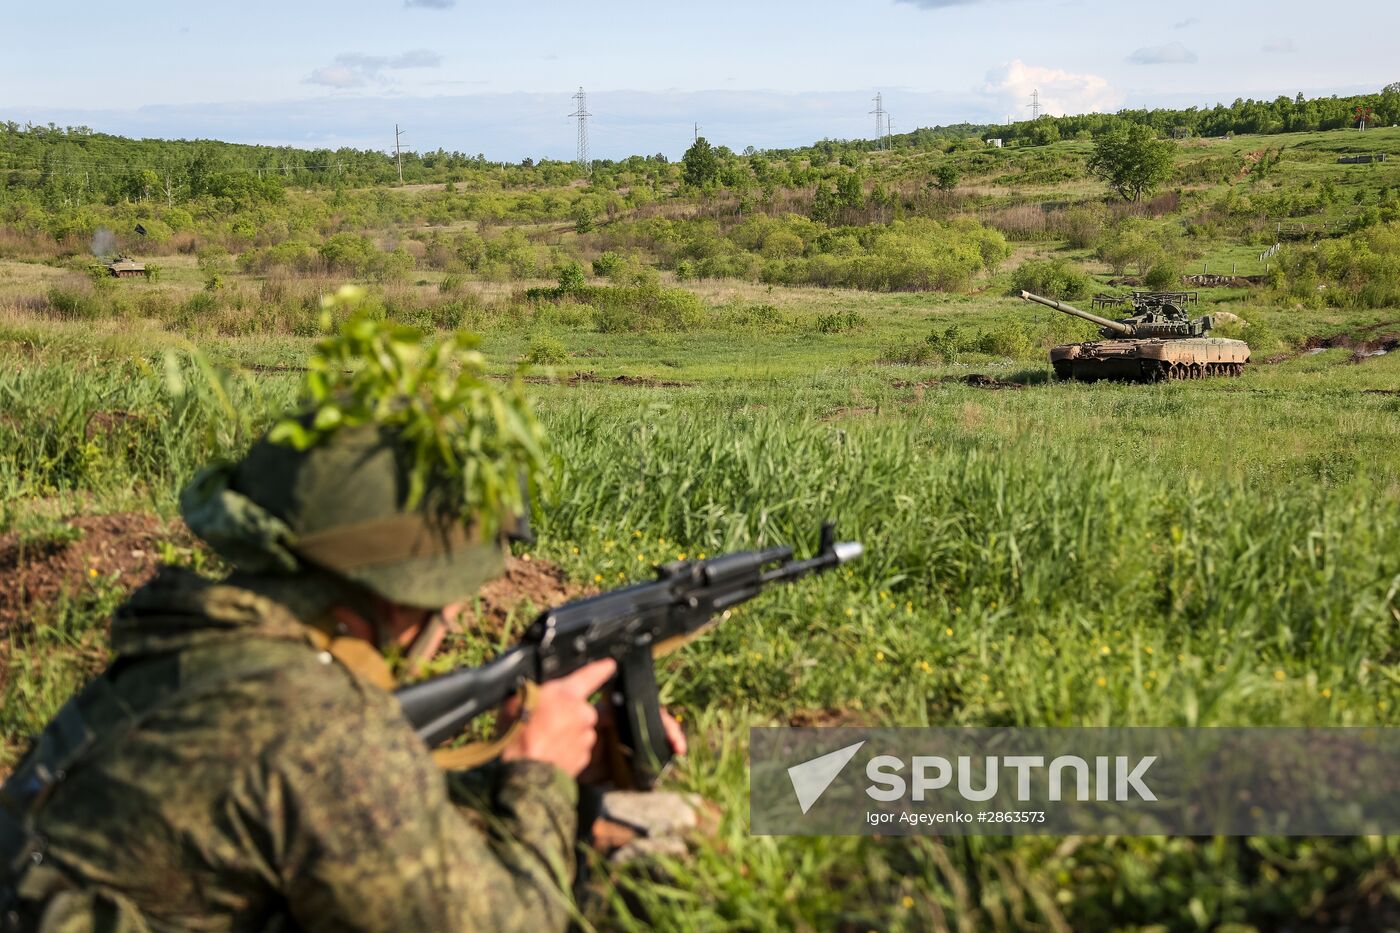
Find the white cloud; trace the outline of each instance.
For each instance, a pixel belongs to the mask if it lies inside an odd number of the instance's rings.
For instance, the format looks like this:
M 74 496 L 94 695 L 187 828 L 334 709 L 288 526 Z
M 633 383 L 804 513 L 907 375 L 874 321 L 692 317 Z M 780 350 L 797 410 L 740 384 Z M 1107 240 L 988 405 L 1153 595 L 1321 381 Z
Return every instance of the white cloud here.
M 446 9 L 454 7 L 456 0 L 405 0 L 404 6 L 409 8 Z
M 1297 47 L 1293 39 L 1289 38 L 1282 38 L 1269 41 L 1260 46 L 1262 51 L 1269 54 L 1289 54 L 1297 52 Z
M 1033 92 L 1038 91 L 1042 114 L 1059 115 L 1116 110 L 1123 104 L 1123 95 L 1112 88 L 1105 77 L 1093 74 L 1069 72 L 1065 70 L 1029 65 L 1018 59 L 988 74 L 981 93 L 995 98 L 999 112 L 1023 114 Z
M 956 6 L 971 5 L 976 3 L 985 2 L 985 0 L 896 0 L 896 2 L 917 6 L 924 9 L 939 9 Z
M 1197 24 L 1201 21 L 1195 17 L 1189 17 L 1174 24 L 1174 28 L 1179 30 L 1188 28 Z
M 416 49 L 406 51 L 395 56 L 378 56 L 361 53 L 345 53 L 340 55 L 329 65 L 316 69 L 305 79 L 306 83 L 323 85 L 335 88 L 361 87 L 371 83 L 382 84 L 387 80 L 386 71 L 413 69 L 435 68 L 441 65 L 442 55 L 428 49 Z
M 1128 63 L 1143 65 L 1172 64 L 1193 64 L 1199 60 L 1197 53 L 1185 47 L 1179 41 L 1160 46 L 1139 48 L 1127 58 Z

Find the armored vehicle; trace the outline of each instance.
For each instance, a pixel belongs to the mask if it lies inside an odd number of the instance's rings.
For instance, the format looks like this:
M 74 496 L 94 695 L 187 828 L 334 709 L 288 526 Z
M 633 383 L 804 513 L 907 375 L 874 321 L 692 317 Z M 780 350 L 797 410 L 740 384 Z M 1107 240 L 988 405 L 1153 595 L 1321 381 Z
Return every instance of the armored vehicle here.
M 127 278 L 148 277 L 148 272 L 145 265 L 128 257 L 118 256 L 105 264 L 113 278 Z
M 1085 381 L 1111 380 L 1144 382 L 1241 375 L 1250 357 L 1249 347 L 1242 341 L 1207 336 L 1215 324 L 1212 317 L 1191 318 L 1183 308 L 1190 296 L 1178 293 L 1166 294 L 1137 293 L 1126 299 L 1097 299 L 1099 304 L 1126 304 L 1132 307 L 1134 314 L 1124 320 L 1113 320 L 1022 290 L 1020 297 L 1098 325 L 1105 340 L 1058 346 L 1050 351 L 1051 362 L 1057 378 Z

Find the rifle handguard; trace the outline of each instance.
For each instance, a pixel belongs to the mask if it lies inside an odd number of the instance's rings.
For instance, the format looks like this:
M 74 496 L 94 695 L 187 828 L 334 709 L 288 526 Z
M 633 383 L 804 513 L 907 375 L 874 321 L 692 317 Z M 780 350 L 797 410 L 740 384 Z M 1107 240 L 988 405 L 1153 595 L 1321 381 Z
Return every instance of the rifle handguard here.
M 434 763 L 443 771 L 463 771 L 478 767 L 498 758 L 519 734 L 530 714 L 538 704 L 539 685 L 529 680 L 523 682 L 519 695 L 521 706 L 520 714 L 504 733 L 493 741 L 472 743 L 457 748 L 439 749 L 432 752 Z

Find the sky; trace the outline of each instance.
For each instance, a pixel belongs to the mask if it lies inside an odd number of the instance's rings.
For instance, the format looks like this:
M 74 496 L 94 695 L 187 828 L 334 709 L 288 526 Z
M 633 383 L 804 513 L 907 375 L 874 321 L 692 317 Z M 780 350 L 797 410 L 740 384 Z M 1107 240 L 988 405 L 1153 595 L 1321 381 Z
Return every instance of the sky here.
M 1045 113 L 1112 111 L 1127 106 L 1204 106 L 1237 98 L 1367 92 L 1400 80 L 1400 5 L 1392 0 L 1355 0 L 1338 16 L 1304 0 L 1179 0 L 1146 4 L 1111 0 L 708 0 L 683 4 L 626 0 L 499 2 L 480 0 L 270 0 L 96 3 L 87 0 L 5 1 L 0 24 L 0 120 L 85 126 L 122 135 L 391 150 L 397 122 L 406 148 L 456 150 L 497 160 L 575 156 L 574 93 L 587 88 L 591 153 L 596 158 L 685 151 L 698 121 L 702 136 L 735 149 L 799 146 L 824 138 L 874 137 L 873 97 L 881 93 L 895 133 L 926 126 L 1029 118 L 1031 93 L 1038 90 Z

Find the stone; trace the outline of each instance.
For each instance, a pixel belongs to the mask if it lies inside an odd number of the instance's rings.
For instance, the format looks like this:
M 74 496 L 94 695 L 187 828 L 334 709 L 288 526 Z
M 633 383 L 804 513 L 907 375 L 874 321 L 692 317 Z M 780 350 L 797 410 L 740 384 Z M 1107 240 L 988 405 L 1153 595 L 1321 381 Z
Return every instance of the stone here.
M 682 838 L 673 836 L 657 838 L 638 838 L 612 853 L 608 860 L 615 864 L 622 864 L 639 859 L 654 859 L 659 857 L 674 858 L 685 858 L 688 854 L 687 844 Z
M 697 795 L 671 792 L 647 792 L 613 791 L 603 795 L 601 815 L 605 819 L 631 828 L 640 834 L 651 839 L 679 836 L 697 829 L 700 824 L 700 810 L 704 803 Z

